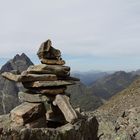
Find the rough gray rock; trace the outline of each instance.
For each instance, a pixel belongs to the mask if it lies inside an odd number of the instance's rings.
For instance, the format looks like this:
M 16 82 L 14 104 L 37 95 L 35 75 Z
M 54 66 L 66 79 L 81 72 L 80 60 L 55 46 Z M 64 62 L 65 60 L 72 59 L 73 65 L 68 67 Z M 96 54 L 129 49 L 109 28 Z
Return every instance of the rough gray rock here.
M 17 93 L 18 93 L 19 90 L 17 86 L 14 82 L 10 81 L 7 80 L 2 77 L 1 76 L 0 74 L 0 114 L 5 114 L 7 113 L 13 108 L 19 104 L 18 97 Z
M 56 129 L 52 128 L 35 128 L 29 129 L 25 127 L 23 128 L 14 128 L 16 129 L 5 127 L 4 129 L 1 124 L 1 126 L 0 139 L 3 140 L 13 140 L 11 139 L 18 140 L 97 140 L 97 133 L 98 123 L 95 117 L 87 117 L 86 119 L 82 119 L 77 122 L 78 123 L 73 124 L 73 125 L 68 123 L 68 124 L 65 125 L 57 128 Z M 6 124 L 10 122 L 7 121 L 8 120 L 8 116 L 7 116 L 7 120 L 5 119 L 6 126 L 8 125 Z M 3 121 L 3 125 L 4 127 L 4 123 Z M 1 119 L 2 121 L 2 118 Z
M 41 103 L 29 103 L 25 102 L 21 104 L 13 109 L 10 113 L 10 118 L 13 123 L 12 122 L 12 126 L 14 122 L 15 125 L 19 125 L 21 126 L 36 120 L 37 119 L 38 119 L 43 116 L 45 116 L 46 111 L 44 105 Z
M 69 97 L 65 95 L 56 95 L 55 100 L 53 102 L 54 105 L 57 105 L 64 115 L 67 122 L 71 123 L 75 123 L 73 122 L 77 121 L 78 117 L 77 114 L 71 105 L 69 101 Z
M 93 112 L 89 112 L 83 113 L 86 117 L 73 124 L 69 124 L 69 123 L 60 127 L 55 128 L 57 129 L 51 128 L 35 128 L 29 129 L 25 127 L 21 128 L 12 129 L 8 129 L 9 123 L 10 123 L 8 115 L 2 116 L 0 116 L 0 136 L 1 140 L 12 140 L 10 139 L 19 140 L 27 140 L 25 139 L 32 140 L 83 140 L 139 140 L 140 133 L 140 107 L 136 107 L 138 108 L 133 108 L 125 111 L 116 121 L 115 123 L 108 119 L 107 115 L 106 113 L 99 110 Z
M 134 108 L 127 110 L 123 112 L 122 116 L 119 117 L 116 122 L 116 126 L 115 128 L 118 134 L 122 133 L 122 132 L 124 133 L 126 131 L 130 138 L 131 136 L 131 139 L 138 140 L 140 139 L 139 135 L 140 137 L 140 107 L 135 107 L 137 108 Z
M 24 92 L 20 92 L 19 91 L 18 96 L 21 102 L 24 102 L 37 103 L 49 101 L 49 98 L 46 96 L 42 94 L 34 94 L 28 91 Z
M 30 66 L 27 70 L 28 73 L 34 73 L 32 74 L 36 73 L 35 74 L 39 73 L 40 75 L 40 73 L 43 74 L 41 73 L 48 74 L 54 74 L 58 76 L 59 77 L 65 77 L 69 76 L 70 72 L 70 67 L 67 66 L 53 65 L 40 64 L 38 65 Z

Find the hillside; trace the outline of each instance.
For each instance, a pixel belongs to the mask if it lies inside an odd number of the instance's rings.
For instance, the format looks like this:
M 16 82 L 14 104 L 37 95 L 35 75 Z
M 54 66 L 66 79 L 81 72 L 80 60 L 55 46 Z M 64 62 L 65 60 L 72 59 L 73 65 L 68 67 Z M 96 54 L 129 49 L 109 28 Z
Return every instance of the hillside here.
M 104 101 L 100 98 L 95 96 L 89 92 L 89 88 L 87 87 L 83 84 L 79 82 L 77 84 L 72 86 L 68 87 L 67 92 L 70 93 L 71 93 L 71 101 L 75 107 L 79 107 L 84 111 L 92 111 L 96 109 L 100 106 L 103 105 Z
M 134 81 L 131 85 L 122 91 L 118 93 L 112 97 L 102 106 L 93 112 L 89 112 L 87 113 L 91 115 L 89 116 L 95 116 L 97 120 L 98 124 L 98 129 L 97 136 L 102 140 L 139 140 L 140 136 L 140 91 L 140 77 Z
M 116 120 L 118 116 L 119 116 L 126 110 L 128 110 L 135 107 L 140 107 L 140 78 L 139 78 L 133 82 L 129 87 L 120 92 L 115 95 L 107 102 L 102 106 L 98 109 L 106 112 L 111 119 L 112 120 Z
M 117 93 L 121 91 L 130 85 L 138 76 L 131 73 L 128 73 L 123 71 L 119 71 L 114 73 L 110 75 L 109 75 L 97 80 L 90 88 L 90 92 L 94 95 L 98 97 L 105 98 L 103 99 L 108 99 Z

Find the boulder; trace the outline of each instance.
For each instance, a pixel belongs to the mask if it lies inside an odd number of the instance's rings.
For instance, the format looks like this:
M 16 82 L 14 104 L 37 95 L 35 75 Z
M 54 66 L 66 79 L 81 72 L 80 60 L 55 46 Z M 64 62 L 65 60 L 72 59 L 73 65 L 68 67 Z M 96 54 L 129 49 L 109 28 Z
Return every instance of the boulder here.
M 97 137 L 98 123 L 95 117 L 87 117 L 86 119 L 82 119 L 77 122 L 73 124 L 68 123 L 62 126 L 55 128 L 26 128 L 26 126 L 22 128 L 9 128 L 10 124 L 8 123 L 5 128 L 1 131 L 0 136 L 1 140 L 38 140 L 95 140 L 99 139 Z M 8 122 L 8 118 L 6 119 L 4 119 L 3 124 L 7 122 Z
M 53 102 L 54 105 L 57 105 L 64 115 L 67 122 L 72 123 L 73 123 L 78 120 L 78 117 L 76 112 L 72 107 L 69 100 L 69 97 L 65 95 L 56 95 L 55 100 Z
M 37 53 L 37 54 L 39 58 L 40 59 L 44 58 L 45 59 L 51 59 L 60 60 L 61 58 L 61 54 L 60 50 L 56 49 L 52 47 L 52 43 L 50 39 L 48 39 L 48 40 L 42 43 Z
M 24 125 L 33 121 L 34 120 L 35 120 L 45 115 L 46 110 L 45 109 L 44 105 L 41 103 L 29 103 L 25 102 L 15 108 L 10 112 L 11 121 L 16 125 Z

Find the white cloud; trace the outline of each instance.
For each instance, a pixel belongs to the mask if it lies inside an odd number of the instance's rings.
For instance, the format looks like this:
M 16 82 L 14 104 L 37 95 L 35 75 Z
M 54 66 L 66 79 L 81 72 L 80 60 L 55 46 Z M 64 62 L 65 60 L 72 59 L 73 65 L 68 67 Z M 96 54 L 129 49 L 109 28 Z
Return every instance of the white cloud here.
M 139 57 L 140 47 L 140 40 L 139 42 L 140 34 L 140 1 L 138 0 L 73 0 L 69 1 L 63 0 L 56 1 L 52 0 L 29 0 L 20 1 L 18 0 L 14 0 L 10 1 L 6 0 L 0 0 L 0 20 L 1 18 L 0 27 L 0 57 L 10 57 L 17 53 L 24 52 L 31 54 L 35 54 L 41 42 L 49 38 L 53 40 L 54 47 L 61 49 L 64 54 L 68 55 L 83 56 L 110 57 L 123 57 L 127 56 L 135 57 Z

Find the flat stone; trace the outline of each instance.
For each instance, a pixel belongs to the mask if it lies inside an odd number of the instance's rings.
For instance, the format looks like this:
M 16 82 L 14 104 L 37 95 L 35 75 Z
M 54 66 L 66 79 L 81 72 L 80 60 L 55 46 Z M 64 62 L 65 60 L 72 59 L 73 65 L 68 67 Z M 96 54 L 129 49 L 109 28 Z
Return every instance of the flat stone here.
M 44 105 L 41 103 L 29 103 L 25 102 L 15 108 L 10 112 L 11 121 L 18 125 L 22 125 L 32 122 L 32 121 L 37 119 L 43 116 L 44 116 L 44 115 L 46 112 Z
M 52 74 L 27 74 L 27 72 L 25 76 L 25 73 L 21 75 L 17 75 L 9 72 L 5 72 L 1 74 L 3 75 L 2 76 L 6 78 L 7 79 L 17 82 L 23 82 L 38 81 L 52 81 L 57 80 L 57 79 L 56 75 Z
M 42 73 L 47 74 L 54 74 L 58 76 L 63 76 L 63 77 L 71 75 L 70 74 L 70 67 L 67 66 L 53 65 L 40 64 L 38 65 L 31 66 L 27 69 L 27 73 L 44 74 Z
M 65 61 L 63 60 L 55 60 L 45 59 L 41 59 L 41 63 L 43 64 L 54 65 L 64 65 L 65 63 Z
M 21 75 L 21 77 L 20 82 L 24 82 L 33 81 L 53 81 L 57 80 L 57 79 L 56 75 L 52 74 L 28 74 L 26 75 Z
M 64 94 L 64 93 L 66 89 L 66 87 L 60 87 L 61 88 L 57 87 L 59 88 L 56 88 L 52 89 L 54 88 L 46 89 L 47 88 L 43 89 L 30 89 L 30 91 L 34 92 L 32 93 L 42 94 L 46 94 L 46 95 L 50 94 L 51 95 Z
M 7 79 L 12 81 L 16 81 L 16 82 L 20 80 L 21 76 L 19 75 L 14 74 L 9 72 L 5 72 L 1 74 L 3 77 Z
M 20 101 L 25 102 L 23 101 L 27 102 L 34 103 L 39 103 L 49 101 L 49 98 L 47 96 L 40 94 L 35 94 L 31 93 L 28 91 L 26 92 L 20 92 L 19 91 L 18 96 L 20 100 Z
M 55 87 L 63 86 L 72 85 L 76 83 L 69 81 L 71 82 L 67 81 L 57 80 L 59 81 L 43 81 L 29 82 L 23 83 L 23 84 L 25 88 L 34 88 L 47 87 L 52 87 L 57 86 Z
M 55 100 L 53 102 L 54 105 L 58 106 L 61 111 L 62 111 L 63 115 L 64 115 L 67 122 L 72 123 L 76 122 L 78 120 L 78 116 L 76 112 L 71 105 L 69 99 L 69 97 L 65 95 L 56 95 Z

